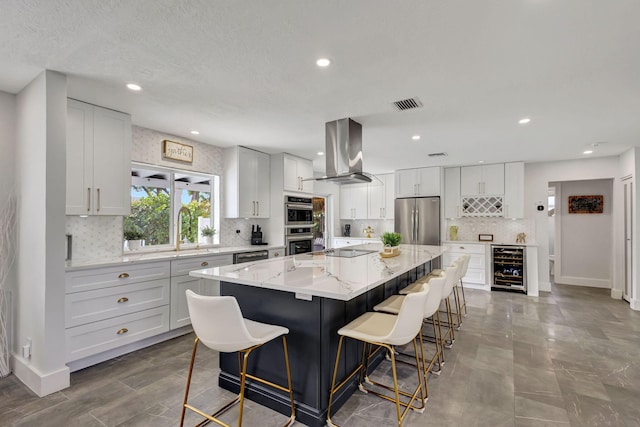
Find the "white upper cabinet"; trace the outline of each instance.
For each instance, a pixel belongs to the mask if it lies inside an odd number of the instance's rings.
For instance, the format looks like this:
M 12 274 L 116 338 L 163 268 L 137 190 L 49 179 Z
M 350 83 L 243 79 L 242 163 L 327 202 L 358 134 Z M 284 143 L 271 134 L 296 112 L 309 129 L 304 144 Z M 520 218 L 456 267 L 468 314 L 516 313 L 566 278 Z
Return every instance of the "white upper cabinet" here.
M 441 182 L 441 167 L 427 167 L 429 168 L 408 169 L 396 171 L 395 176 L 395 198 L 408 197 L 417 197 L 440 196 L 441 192 L 440 188 Z
M 367 219 L 368 211 L 368 184 L 347 184 L 340 187 L 340 219 L 346 220 L 357 219 Z
M 131 117 L 127 114 L 69 99 L 67 103 L 67 174 L 66 215 L 130 215 L 131 169 Z
M 374 178 L 372 182 L 368 184 L 368 219 L 394 219 L 395 183 L 395 174 L 385 174 L 383 175 L 377 175 L 379 181 Z
M 283 157 L 284 179 L 283 187 L 285 191 L 289 191 L 310 193 L 313 192 L 313 166 L 312 161 L 291 155 L 285 153 Z
M 504 172 L 504 164 L 491 164 L 489 165 L 468 166 L 461 168 L 461 196 L 491 195 L 504 195 L 504 183 L 505 179 Z
M 445 218 L 458 218 L 462 216 L 460 201 L 461 203 L 460 184 L 460 167 L 444 168 L 444 206 Z
M 226 148 L 224 152 L 225 180 L 225 218 L 268 218 L 270 214 L 270 155 L 244 147 L 239 146 Z
M 505 182 L 504 205 L 504 218 L 524 218 L 524 163 L 522 162 L 505 163 Z

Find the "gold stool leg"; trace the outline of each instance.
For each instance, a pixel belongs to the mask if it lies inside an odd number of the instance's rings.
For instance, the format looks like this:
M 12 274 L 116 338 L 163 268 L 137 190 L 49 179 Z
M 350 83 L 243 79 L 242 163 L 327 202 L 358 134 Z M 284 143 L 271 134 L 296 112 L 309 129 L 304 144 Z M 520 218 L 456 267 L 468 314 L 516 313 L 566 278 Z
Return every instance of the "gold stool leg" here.
M 339 366 L 340 357 L 342 345 L 343 344 L 344 336 L 340 336 L 334 369 L 334 371 L 331 385 L 330 396 L 327 414 L 327 424 L 332 427 L 339 427 L 331 421 L 331 410 L 332 402 L 334 394 L 344 383 L 340 384 L 336 388 L 335 383 L 337 377 L 337 373 Z
M 463 283 L 462 279 L 460 279 L 460 286 L 462 293 L 463 302 L 464 314 L 465 318 L 467 315 L 467 311 L 466 298 Z
M 286 337 L 284 334 L 282 337 L 283 342 L 283 346 L 285 358 L 285 363 L 286 367 L 288 384 L 288 388 L 290 396 L 291 410 L 291 416 L 289 421 L 286 426 L 290 425 L 295 419 L 295 410 L 293 393 L 291 377 L 290 371 L 290 367 Z
M 182 407 L 181 416 L 180 427 L 184 426 L 184 421 L 186 410 L 186 408 L 192 375 L 195 359 L 199 339 L 196 336 L 194 342 L 191 359 L 189 369 L 186 388 L 185 391 L 184 399 Z

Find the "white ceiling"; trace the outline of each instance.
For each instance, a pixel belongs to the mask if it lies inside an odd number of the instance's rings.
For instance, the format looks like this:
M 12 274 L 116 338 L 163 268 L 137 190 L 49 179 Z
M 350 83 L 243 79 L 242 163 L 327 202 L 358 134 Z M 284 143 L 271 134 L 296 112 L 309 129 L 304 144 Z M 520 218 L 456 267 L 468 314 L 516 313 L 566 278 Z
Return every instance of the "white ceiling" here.
M 125 1 L 83 0 L 0 0 L 0 90 L 16 94 L 45 68 L 68 74 L 69 96 L 132 114 L 134 124 L 221 146 L 240 144 L 272 153 L 284 151 L 314 159 L 315 170 L 324 171 L 324 161 L 315 154 L 324 148 L 324 122 L 350 116 L 363 125 L 364 170 L 375 173 L 436 164 L 471 164 L 480 161 L 540 161 L 581 158 L 583 150 L 598 142 L 593 156 L 615 155 L 640 142 L 640 2 L 636 0 L 415 0 L 411 1 L 367 0 L 147 0 Z M 425 107 L 397 113 L 390 102 L 417 96 Z M 334 63 L 325 70 L 314 65 L 318 57 L 329 57 Z M 132 93 L 123 86 L 130 81 L 144 86 L 142 93 Z M 447 151 L 448 158 L 428 159 L 427 153 Z M 525 116 L 533 120 L 524 127 L 517 122 Z M 193 128 L 202 132 L 198 137 L 188 134 Z M 415 133 L 423 137 L 418 143 L 410 139 Z

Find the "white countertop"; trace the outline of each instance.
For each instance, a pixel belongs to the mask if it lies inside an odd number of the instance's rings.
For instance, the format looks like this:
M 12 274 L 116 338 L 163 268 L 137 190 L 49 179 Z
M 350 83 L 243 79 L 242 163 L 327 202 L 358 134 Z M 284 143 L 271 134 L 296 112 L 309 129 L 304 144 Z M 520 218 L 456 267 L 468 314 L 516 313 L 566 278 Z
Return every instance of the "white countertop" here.
M 126 263 L 133 263 L 182 259 L 192 257 L 212 255 L 221 255 L 264 250 L 279 249 L 284 249 L 283 245 L 245 245 L 247 246 L 225 247 L 218 247 L 195 249 L 187 249 L 179 251 L 133 251 L 129 252 L 125 255 L 119 257 L 92 259 L 71 260 L 66 262 L 66 271 L 70 271 L 95 267 L 101 267 Z
M 363 244 L 341 249 L 351 249 L 376 250 L 370 254 L 349 258 L 344 258 L 328 256 L 323 253 L 309 253 L 236 265 L 209 268 L 190 272 L 191 276 L 295 293 L 298 298 L 309 299 L 313 296 L 324 297 L 347 301 L 441 255 L 447 249 L 441 246 L 415 245 L 400 245 L 400 255 L 390 258 L 381 258 L 378 252 L 382 250 L 382 244 Z
M 475 240 L 475 241 L 456 240 L 454 241 L 450 240 L 442 241 L 442 244 L 474 244 L 495 245 L 499 245 L 522 246 L 536 246 L 538 245 L 534 242 L 521 243 L 509 242 L 487 241 L 479 241 Z

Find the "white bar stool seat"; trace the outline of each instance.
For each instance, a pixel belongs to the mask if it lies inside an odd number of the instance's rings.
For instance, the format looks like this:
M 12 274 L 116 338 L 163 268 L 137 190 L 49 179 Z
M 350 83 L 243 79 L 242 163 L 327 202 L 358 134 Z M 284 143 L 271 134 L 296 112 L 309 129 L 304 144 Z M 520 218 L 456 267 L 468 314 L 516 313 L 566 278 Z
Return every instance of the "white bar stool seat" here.
M 295 421 L 295 412 L 286 337 L 290 330 L 284 327 L 258 322 L 243 318 L 237 300 L 231 296 L 201 296 L 188 289 L 186 295 L 191 322 L 196 335 L 194 343 L 182 410 L 180 426 L 184 426 L 184 420 L 187 408 L 205 418 L 198 426 L 203 425 L 211 421 L 221 426 L 230 427 L 216 417 L 239 402 L 239 411 L 238 426 L 242 426 L 244 395 L 246 379 L 250 379 L 272 387 L 289 394 L 291 409 L 291 415 L 284 426 L 290 426 Z M 237 397 L 212 415 L 206 413 L 188 403 L 188 397 L 197 348 L 199 341 L 210 349 L 222 352 L 238 352 L 240 383 L 240 391 Z M 270 382 L 247 373 L 248 358 L 251 352 L 264 344 L 273 340 L 282 336 L 285 364 L 288 384 L 288 388 Z

